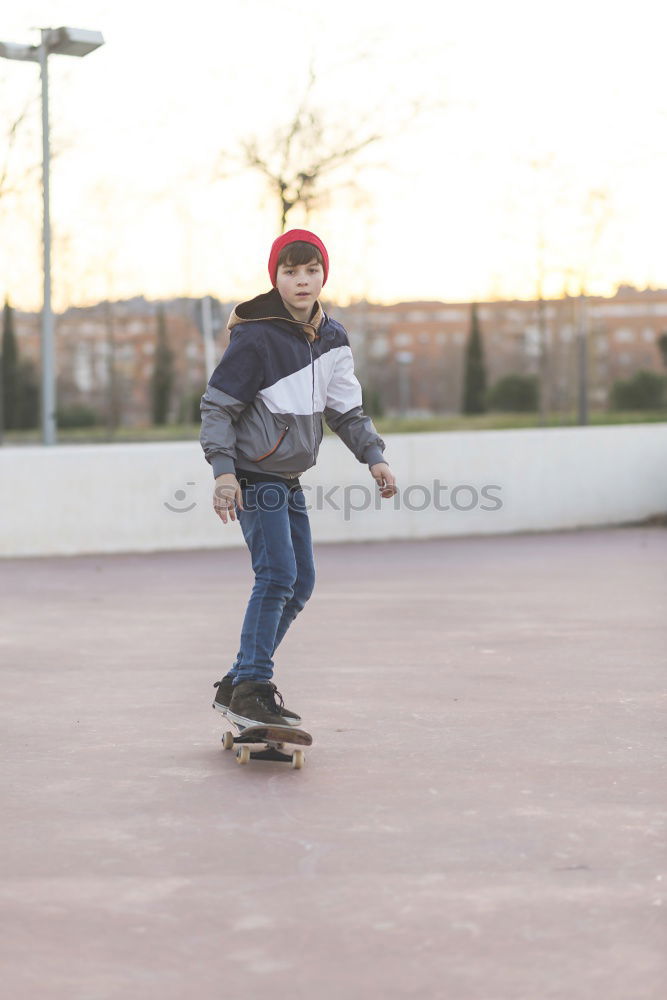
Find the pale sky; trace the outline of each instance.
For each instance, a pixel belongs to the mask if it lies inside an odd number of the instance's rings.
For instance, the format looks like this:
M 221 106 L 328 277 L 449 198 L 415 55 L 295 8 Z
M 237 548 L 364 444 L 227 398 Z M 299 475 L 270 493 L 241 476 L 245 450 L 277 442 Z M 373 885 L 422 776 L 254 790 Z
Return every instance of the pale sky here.
M 664 41 L 667 18 L 662 3 L 638 0 L 621 8 L 596 0 L 475 2 L 343 0 L 328 4 L 264 0 L 196 0 L 174 7 L 158 1 L 25 2 L 0 12 L 1 41 L 37 42 L 33 26 L 69 25 L 103 31 L 106 45 L 83 59 L 50 57 L 52 144 L 60 150 L 51 170 L 55 308 L 144 293 L 149 298 L 210 294 L 233 301 L 269 290 L 266 260 L 277 231 L 277 206 L 260 178 L 247 170 L 221 180 L 212 176 L 220 152 L 235 153 L 240 138 L 265 135 L 290 119 L 304 86 L 311 56 L 320 77 L 316 103 L 333 123 L 365 121 L 391 136 L 355 160 L 356 195 L 343 187 L 307 221 L 294 214 L 288 228 L 306 225 L 323 238 L 332 261 L 326 296 L 343 304 L 360 296 L 378 302 L 535 297 L 542 241 L 545 295 L 578 292 L 582 275 L 590 293 L 612 294 L 618 282 L 667 287 L 667 197 L 667 90 L 664 85 Z M 20 308 L 38 308 L 41 301 L 41 194 L 37 172 L 19 195 L 0 199 L 0 292 Z M 0 174 L 4 164 L 8 122 L 40 88 L 37 65 L 0 60 Z M 39 105 L 35 103 L 10 157 L 11 181 L 41 160 Z M 412 126 L 407 123 L 407 108 L 417 99 L 434 107 Z

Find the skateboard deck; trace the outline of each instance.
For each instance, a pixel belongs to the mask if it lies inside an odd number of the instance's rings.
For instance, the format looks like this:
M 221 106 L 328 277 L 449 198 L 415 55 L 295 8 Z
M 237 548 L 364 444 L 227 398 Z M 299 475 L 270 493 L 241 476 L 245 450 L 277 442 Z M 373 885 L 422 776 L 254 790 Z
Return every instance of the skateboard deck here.
M 246 764 L 251 759 L 291 762 L 292 768 L 299 769 L 303 767 L 304 753 L 301 747 L 312 745 L 312 736 L 303 730 L 290 726 L 277 726 L 262 724 L 243 726 L 229 719 L 230 723 L 238 730 L 239 736 L 228 730 L 224 733 L 222 740 L 224 749 L 236 748 L 236 758 L 239 764 Z M 251 751 L 251 745 L 264 746 L 263 750 Z

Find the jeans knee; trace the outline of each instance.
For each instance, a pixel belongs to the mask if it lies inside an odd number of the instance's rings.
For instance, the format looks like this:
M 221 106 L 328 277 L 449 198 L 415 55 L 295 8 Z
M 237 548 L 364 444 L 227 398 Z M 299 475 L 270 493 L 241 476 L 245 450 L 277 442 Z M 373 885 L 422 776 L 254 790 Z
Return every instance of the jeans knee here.
M 313 573 L 300 574 L 296 581 L 294 589 L 294 598 L 302 607 L 307 602 L 313 593 L 315 582 L 315 577 Z
M 296 574 L 288 571 L 278 573 L 275 569 L 264 578 L 269 589 L 282 596 L 287 600 L 291 599 L 294 593 L 297 582 Z

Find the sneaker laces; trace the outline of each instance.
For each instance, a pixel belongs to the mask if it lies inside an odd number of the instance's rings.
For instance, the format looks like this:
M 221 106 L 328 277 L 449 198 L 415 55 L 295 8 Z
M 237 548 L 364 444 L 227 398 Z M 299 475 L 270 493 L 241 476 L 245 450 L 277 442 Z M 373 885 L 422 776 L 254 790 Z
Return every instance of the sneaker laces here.
M 277 687 L 273 682 L 269 682 L 273 698 L 273 706 L 278 712 L 282 712 L 284 706 L 284 702 L 282 694 L 278 691 Z

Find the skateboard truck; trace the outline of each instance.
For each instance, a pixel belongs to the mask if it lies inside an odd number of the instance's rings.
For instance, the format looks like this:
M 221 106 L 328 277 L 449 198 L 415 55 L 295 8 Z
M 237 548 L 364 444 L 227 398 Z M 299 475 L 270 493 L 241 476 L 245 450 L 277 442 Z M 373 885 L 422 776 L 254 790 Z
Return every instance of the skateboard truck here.
M 306 755 L 301 747 L 312 745 L 312 736 L 303 730 L 288 726 L 277 726 L 261 724 L 250 726 L 242 726 L 238 723 L 229 721 L 239 732 L 238 736 L 228 729 L 222 736 L 223 749 L 230 750 L 236 746 L 236 758 L 239 764 L 247 764 L 251 759 L 290 762 L 293 769 L 302 769 Z M 264 749 L 251 751 L 251 745 L 263 745 Z M 286 750 L 285 745 L 293 749 Z

